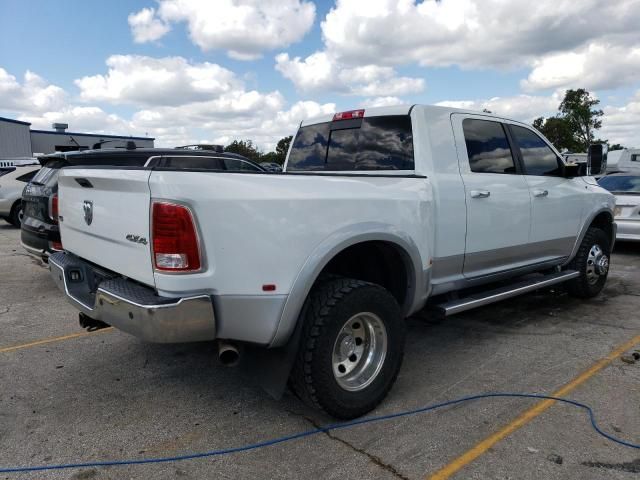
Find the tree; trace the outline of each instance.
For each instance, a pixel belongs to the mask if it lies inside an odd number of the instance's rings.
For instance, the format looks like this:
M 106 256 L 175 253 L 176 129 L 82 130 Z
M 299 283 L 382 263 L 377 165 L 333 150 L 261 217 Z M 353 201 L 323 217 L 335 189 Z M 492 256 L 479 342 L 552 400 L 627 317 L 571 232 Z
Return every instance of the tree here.
M 609 146 L 608 151 L 623 150 L 626 148 L 620 144 L 616 143 Z
M 601 102 L 597 99 L 593 98 L 589 92 L 581 88 L 576 90 L 570 89 L 565 92 L 565 96 L 560 104 L 559 109 L 561 116 L 567 123 L 574 139 L 582 151 L 586 151 L 591 143 L 595 142 L 594 132 L 601 127 L 602 123 L 601 118 L 603 115 L 603 110 L 593 108 Z
M 256 162 L 260 161 L 262 154 L 253 143 L 251 140 L 235 140 L 224 148 L 224 151 L 238 154 L 250 159 Z
M 278 141 L 276 148 L 276 153 L 285 156 L 288 152 L 293 136 L 289 136 L 285 137 Z
M 557 117 L 550 117 L 545 120 L 543 117 L 536 118 L 533 123 L 533 126 L 552 142 L 558 149 L 562 151 L 566 150 L 572 152 L 581 151 L 581 145 L 575 140 L 573 132 L 570 125 L 565 118 L 556 116 Z

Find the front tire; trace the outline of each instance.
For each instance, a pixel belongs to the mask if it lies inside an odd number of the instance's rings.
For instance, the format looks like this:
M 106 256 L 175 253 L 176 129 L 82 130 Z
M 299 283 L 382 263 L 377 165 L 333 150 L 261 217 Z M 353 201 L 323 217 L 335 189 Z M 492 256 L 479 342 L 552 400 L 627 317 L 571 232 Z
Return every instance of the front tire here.
M 576 270 L 580 273 L 579 277 L 567 282 L 567 290 L 570 295 L 580 298 L 592 298 L 599 294 L 604 287 L 608 274 L 609 269 L 610 243 L 606 233 L 601 229 L 594 227 L 589 227 L 585 235 L 576 255 L 567 268 Z
M 7 220 L 9 223 L 18 228 L 22 227 L 21 226 L 21 206 L 20 202 L 16 202 L 13 206 L 11 210 L 10 214 Z
M 393 296 L 381 286 L 359 280 L 332 277 L 316 286 L 305 303 L 301 318 L 303 331 L 299 351 L 291 374 L 290 383 L 295 393 L 307 404 L 320 408 L 336 418 L 351 419 L 365 414 L 375 408 L 385 397 L 395 382 L 402 363 L 404 348 L 405 328 L 401 310 Z

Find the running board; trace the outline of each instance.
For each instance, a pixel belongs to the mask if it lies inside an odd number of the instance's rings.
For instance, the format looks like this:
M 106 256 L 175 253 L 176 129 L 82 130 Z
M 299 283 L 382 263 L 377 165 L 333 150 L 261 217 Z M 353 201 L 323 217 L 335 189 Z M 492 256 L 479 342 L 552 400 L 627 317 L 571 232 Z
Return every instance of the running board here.
M 579 272 L 574 270 L 567 270 L 561 272 L 550 274 L 540 278 L 519 282 L 515 284 L 476 294 L 463 298 L 436 305 L 436 309 L 440 311 L 446 316 L 452 315 L 478 307 L 486 305 L 529 292 L 573 279 L 579 276 Z

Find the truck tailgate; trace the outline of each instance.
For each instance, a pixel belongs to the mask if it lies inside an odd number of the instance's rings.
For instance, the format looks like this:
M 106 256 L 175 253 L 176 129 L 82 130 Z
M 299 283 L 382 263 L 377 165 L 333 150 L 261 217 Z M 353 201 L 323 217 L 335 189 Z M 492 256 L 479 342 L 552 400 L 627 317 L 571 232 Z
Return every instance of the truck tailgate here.
M 150 193 L 148 183 L 150 170 L 115 169 L 63 169 L 59 178 L 59 196 L 60 226 L 63 248 L 78 256 L 103 267 L 153 287 L 154 278 L 151 260 L 150 229 Z

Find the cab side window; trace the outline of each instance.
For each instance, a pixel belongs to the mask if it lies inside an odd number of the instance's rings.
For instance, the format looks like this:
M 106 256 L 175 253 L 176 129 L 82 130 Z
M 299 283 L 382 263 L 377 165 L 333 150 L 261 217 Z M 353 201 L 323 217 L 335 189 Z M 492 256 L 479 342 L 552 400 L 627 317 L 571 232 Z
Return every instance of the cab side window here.
M 462 124 L 470 166 L 472 172 L 485 173 L 516 174 L 516 169 L 514 159 L 503 125 L 499 122 L 485 120 L 471 119 L 464 119 Z
M 511 129 L 515 143 L 518 145 L 521 153 L 526 175 L 549 176 L 560 175 L 561 171 L 561 165 L 560 160 L 555 153 L 537 134 L 530 130 L 519 126 L 511 125 Z

